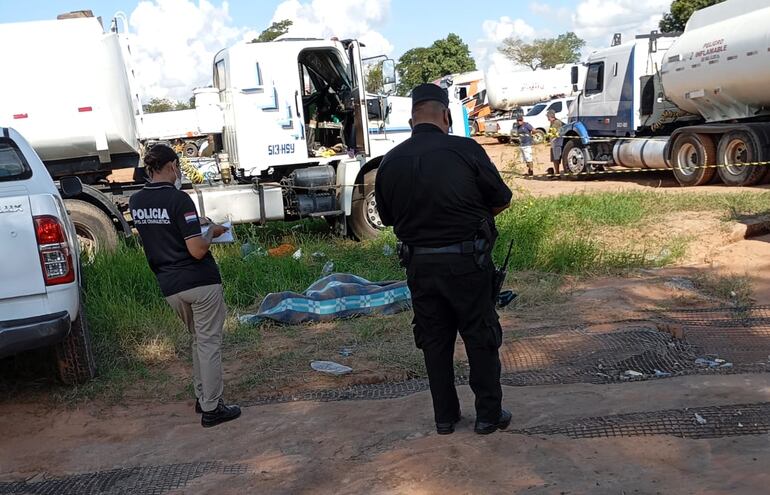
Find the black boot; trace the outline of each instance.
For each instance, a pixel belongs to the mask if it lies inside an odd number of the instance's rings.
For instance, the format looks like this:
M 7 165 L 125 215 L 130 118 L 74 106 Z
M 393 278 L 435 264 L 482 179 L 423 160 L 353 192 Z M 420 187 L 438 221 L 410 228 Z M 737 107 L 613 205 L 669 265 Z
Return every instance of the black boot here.
M 437 422 L 436 427 L 437 433 L 440 435 L 446 435 L 454 433 L 455 426 L 462 418 L 460 410 L 458 409 L 455 420 L 450 422 L 443 423 Z
M 216 426 L 222 423 L 236 419 L 241 415 L 241 408 L 237 405 L 225 405 L 223 400 L 221 398 L 215 410 L 208 412 L 202 411 L 201 424 L 204 428 Z
M 512 416 L 510 412 L 503 409 L 497 422 L 495 423 L 489 423 L 476 420 L 474 431 L 478 434 L 490 434 L 498 430 L 503 430 L 507 428 L 511 422 Z

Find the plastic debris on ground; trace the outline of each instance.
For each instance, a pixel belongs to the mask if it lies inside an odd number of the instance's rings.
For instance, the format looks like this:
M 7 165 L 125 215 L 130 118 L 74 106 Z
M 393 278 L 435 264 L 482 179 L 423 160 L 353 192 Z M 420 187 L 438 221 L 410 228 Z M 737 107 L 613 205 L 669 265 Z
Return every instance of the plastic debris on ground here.
M 704 425 L 707 423 L 707 420 L 697 413 L 695 413 L 695 418 L 699 425 Z
M 334 262 L 332 261 L 327 261 L 324 265 L 322 269 L 322 274 L 325 276 L 331 274 L 334 270 Z
M 734 364 L 723 359 L 710 357 L 705 358 L 697 358 L 694 362 L 695 365 L 700 366 L 705 366 L 711 368 L 732 368 Z
M 660 370 L 656 369 L 654 371 L 656 377 L 661 378 L 667 377 L 671 377 L 673 375 L 672 374 L 668 372 L 664 372 Z
M 330 374 L 337 376 L 347 375 L 353 371 L 350 367 L 337 363 L 330 361 L 312 361 L 311 364 L 311 368 L 317 371 Z
M 253 314 L 247 314 L 245 315 L 240 315 L 238 318 L 239 323 L 245 325 L 255 325 L 261 322 L 263 318 Z
M 643 373 L 632 370 L 628 370 L 623 373 L 623 377 L 630 379 L 634 378 L 638 378 L 645 377 Z
M 348 357 L 352 355 L 353 354 L 353 350 L 352 349 L 347 347 L 344 347 L 339 350 L 339 354 L 344 357 Z
M 250 257 L 257 256 L 259 257 L 268 255 L 268 253 L 263 247 L 247 242 L 241 245 L 241 257 L 245 259 Z
M 388 244 L 387 244 L 383 246 L 383 255 L 386 256 L 391 256 L 394 252 L 393 248 Z
M 298 249 L 292 254 L 292 258 L 296 260 L 298 260 L 302 258 L 302 248 Z
M 268 249 L 268 255 L 272 257 L 282 257 L 287 256 L 292 253 L 295 252 L 296 248 L 295 246 L 291 244 L 286 243 L 278 246 L 274 248 Z
M 320 251 L 316 251 L 311 254 L 311 257 L 314 259 L 322 259 L 326 257 L 326 255 L 325 253 Z

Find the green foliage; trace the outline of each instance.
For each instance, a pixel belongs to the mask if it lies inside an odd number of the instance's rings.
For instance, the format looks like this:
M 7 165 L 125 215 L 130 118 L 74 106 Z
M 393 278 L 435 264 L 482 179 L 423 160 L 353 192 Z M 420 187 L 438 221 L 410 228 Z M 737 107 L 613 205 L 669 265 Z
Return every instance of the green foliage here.
M 152 98 L 147 104 L 143 105 L 143 109 L 144 113 L 155 113 L 180 110 L 185 110 L 194 108 L 194 98 L 191 97 L 187 102 L 176 101 L 166 98 Z
M 671 4 L 670 12 L 665 14 L 659 25 L 661 31 L 665 33 L 678 32 L 684 31 L 687 22 L 695 11 L 704 8 L 723 2 L 725 0 L 674 0 Z
M 274 40 L 280 36 L 287 33 L 289 29 L 293 24 L 293 20 L 285 19 L 280 21 L 272 23 L 269 27 L 262 31 L 258 37 L 251 42 L 269 42 Z
M 585 41 L 576 36 L 574 32 L 567 32 L 555 38 L 547 38 L 537 39 L 530 43 L 526 43 L 519 38 L 511 37 L 505 39 L 499 49 L 501 53 L 519 65 L 525 65 L 533 70 L 540 69 L 549 69 L 561 64 L 580 62 L 580 51 L 585 44 Z
M 402 55 L 398 61 L 397 68 L 399 79 L 397 91 L 399 95 L 406 95 L 417 85 L 433 81 L 447 75 L 472 71 L 476 69 L 475 62 L 471 56 L 469 48 L 458 35 L 451 33 L 446 38 L 437 40 L 429 47 L 421 47 L 410 49 Z
M 375 93 L 379 94 L 383 92 L 383 74 L 382 63 L 378 63 L 370 67 L 366 74 L 366 91 L 370 93 Z

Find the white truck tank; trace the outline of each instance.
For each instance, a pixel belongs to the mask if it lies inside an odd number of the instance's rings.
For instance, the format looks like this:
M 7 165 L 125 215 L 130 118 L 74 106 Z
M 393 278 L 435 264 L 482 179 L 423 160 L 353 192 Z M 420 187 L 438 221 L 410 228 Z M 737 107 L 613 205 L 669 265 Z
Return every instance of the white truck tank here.
M 514 72 L 495 64 L 485 74 L 485 82 L 489 104 L 494 110 L 509 111 L 525 105 L 529 105 L 561 95 L 570 96 L 577 93 L 571 82 L 572 64 L 552 69 L 530 71 L 532 70 Z M 579 75 L 578 80 L 581 87 L 584 81 L 585 67 L 578 65 Z
M 766 0 L 730 0 L 695 12 L 688 22 L 684 33 L 669 50 L 665 56 L 661 74 L 666 96 L 683 110 L 703 116 L 709 123 L 751 117 L 767 112 L 770 105 L 770 27 L 770 3 Z
M 3 51 L 4 74 L 0 79 L 0 125 L 15 127 L 25 137 L 44 161 L 97 157 L 103 163 L 110 163 L 110 154 L 137 153 L 139 148 L 135 116 L 139 111 L 132 96 L 121 45 L 117 34 L 105 31 L 97 18 L 83 18 L 4 24 L 0 24 L 0 45 L 7 47 Z

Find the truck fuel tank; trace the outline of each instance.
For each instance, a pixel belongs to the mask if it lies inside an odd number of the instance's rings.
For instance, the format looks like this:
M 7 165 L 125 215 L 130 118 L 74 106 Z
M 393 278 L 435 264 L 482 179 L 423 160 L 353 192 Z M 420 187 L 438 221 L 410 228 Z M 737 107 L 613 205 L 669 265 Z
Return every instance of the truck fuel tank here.
M 261 184 L 262 195 L 259 190 L 259 186 L 250 184 L 248 185 L 196 185 L 193 190 L 188 191 L 200 216 L 208 216 L 213 221 L 219 223 L 230 221 L 235 224 L 246 223 L 258 223 L 262 221 L 262 212 L 264 212 L 264 220 L 284 220 L 283 194 L 281 187 L 277 184 Z
M 664 169 L 669 168 L 666 162 L 664 153 L 668 138 L 650 139 L 646 139 L 634 138 L 636 139 L 622 140 L 617 141 L 613 147 L 613 156 L 614 162 L 618 165 L 629 168 Z

